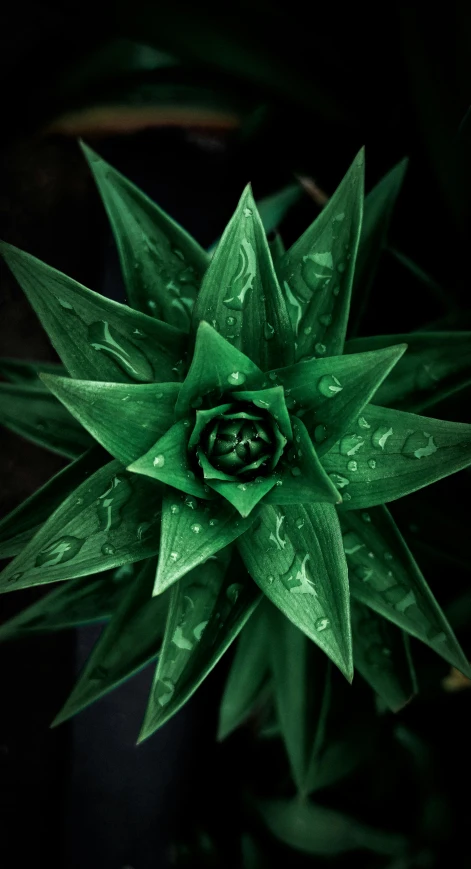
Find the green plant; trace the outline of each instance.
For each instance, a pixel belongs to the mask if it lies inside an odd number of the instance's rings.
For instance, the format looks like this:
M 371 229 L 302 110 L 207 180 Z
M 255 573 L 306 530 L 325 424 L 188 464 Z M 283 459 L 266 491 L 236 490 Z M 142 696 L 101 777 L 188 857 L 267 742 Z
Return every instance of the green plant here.
M 15 557 L 0 576 L 1 592 L 63 580 L 69 581 L 0 628 L 3 639 L 111 617 L 57 723 L 65 720 L 158 656 L 158 663 L 140 738 L 147 738 L 187 701 L 243 628 L 222 706 L 220 734 L 225 736 L 245 717 L 263 692 L 268 669 L 273 674 L 278 715 L 298 790 L 307 794 L 319 773 L 319 752 L 330 689 L 329 658 L 350 681 L 355 666 L 390 708 L 399 709 L 416 691 L 407 635 L 416 636 L 463 673 L 469 672 L 467 659 L 385 505 L 471 464 L 471 426 L 415 415 L 471 380 L 469 334 L 426 333 L 345 340 L 352 287 L 359 293 L 369 285 L 405 166 L 396 167 L 367 198 L 363 223 L 363 153 L 359 154 L 333 197 L 311 226 L 286 253 L 278 237 L 270 247 L 249 187 L 245 190 L 212 258 L 181 228 L 126 179 L 83 146 L 113 227 L 130 307 L 109 301 L 18 249 L 2 243 L 2 254 L 34 307 L 65 367 L 2 360 L 1 372 L 13 382 L 1 385 L 3 423 L 76 460 L 0 523 L 0 555 Z M 325 687 L 313 705 L 311 720 L 297 714 L 310 704 L 308 669 L 312 664 Z M 312 719 L 320 736 L 311 751 Z

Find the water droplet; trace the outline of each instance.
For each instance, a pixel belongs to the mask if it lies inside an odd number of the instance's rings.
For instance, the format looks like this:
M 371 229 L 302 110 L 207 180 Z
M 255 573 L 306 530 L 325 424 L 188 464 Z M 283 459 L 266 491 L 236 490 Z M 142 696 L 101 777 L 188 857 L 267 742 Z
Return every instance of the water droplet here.
M 79 552 L 86 540 L 71 536 L 66 535 L 59 538 L 49 544 L 39 552 L 35 560 L 35 566 L 40 567 L 46 565 L 50 567 L 72 560 Z
M 340 288 L 339 286 L 335 286 L 332 291 L 334 296 L 338 296 L 340 292 Z
M 350 483 L 349 479 L 339 474 L 335 473 L 330 473 L 329 476 L 337 488 L 343 488 Z M 345 494 L 343 497 L 345 501 Z
M 352 496 L 347 492 L 345 492 L 342 497 L 344 502 L 349 501 L 351 500 Z
M 362 514 L 362 518 L 365 523 L 371 523 L 371 518 L 369 514 L 370 513 L 364 512 Z
M 239 371 L 233 371 L 227 378 L 228 383 L 231 385 L 239 385 L 243 384 L 246 380 L 246 375 Z
M 189 651 L 193 649 L 193 643 L 189 640 L 183 636 L 183 629 L 181 625 L 178 625 L 175 630 L 172 638 L 172 642 L 176 645 L 178 649 L 185 650 Z
M 174 551 L 171 551 L 170 554 L 170 559 L 173 563 L 177 561 L 179 557 L 180 557 L 178 552 Z
M 341 382 L 332 374 L 327 374 L 320 378 L 318 382 L 317 387 L 320 393 L 325 397 L 331 398 L 342 390 Z
M 266 340 L 268 340 L 272 339 L 275 333 L 275 329 L 274 328 L 270 323 L 266 321 L 264 324 L 263 329 L 264 336 Z
M 342 273 L 344 272 L 346 268 L 346 264 L 342 262 L 338 264 L 337 268 L 340 273 Z
M 393 556 L 391 552 L 387 551 L 384 554 L 384 558 L 386 561 L 390 561 L 393 560 Z
M 350 471 L 354 472 L 358 470 L 358 466 L 357 461 L 353 460 L 350 460 L 347 464 L 347 469 Z
M 353 555 L 362 549 L 365 548 L 365 544 L 361 542 L 360 538 L 353 532 L 346 532 L 343 536 L 343 541 L 344 551 L 346 555 Z
M 97 502 L 97 517 L 99 525 L 99 530 L 107 532 L 116 528 L 121 524 L 121 513 L 122 509 L 132 495 L 132 489 L 128 480 L 123 477 L 117 476 L 112 479 L 109 487 L 99 498 Z
M 57 297 L 57 300 L 62 308 L 69 311 L 73 311 L 74 310 L 72 304 L 67 300 Z
M 339 221 L 343 221 L 345 217 L 345 213 L 338 213 L 334 219 L 335 220 Z
M 297 477 L 301 475 L 301 469 L 297 466 L 295 466 L 291 468 L 291 472 L 292 476 Z
M 312 327 L 310 326 L 308 326 L 303 329 L 303 331 L 304 335 L 309 336 L 312 332 Z
M 318 618 L 315 623 L 315 627 L 318 632 L 324 631 L 326 629 L 330 626 L 330 620 L 326 618 Z
M 402 449 L 402 454 L 407 457 L 419 459 L 433 455 L 437 450 L 437 445 L 435 444 L 433 436 L 425 432 L 414 432 L 408 436 Z
M 175 687 L 171 680 L 167 678 L 163 678 L 158 681 L 156 687 L 157 701 L 161 706 L 165 706 L 171 699 L 175 691 Z
M 320 355 L 326 354 L 325 353 L 327 348 L 325 344 L 321 343 L 316 343 L 314 348 L 316 352 Z
M 327 327 L 327 326 L 331 325 L 332 321 L 332 314 L 324 314 L 319 317 L 319 322 L 323 325 Z
M 197 641 L 200 641 L 202 635 L 208 623 L 208 620 L 200 622 L 195 628 L 194 627 L 193 633 Z
M 267 581 L 270 586 L 274 581 L 274 576 L 272 575 L 268 575 L 267 577 Z
M 212 527 L 216 526 L 219 522 L 220 521 L 216 518 L 211 518 L 209 521 L 209 525 Z
M 84 499 L 81 497 L 80 497 L 76 499 L 76 503 L 79 507 L 80 506 L 84 503 Z
M 164 466 L 165 462 L 165 457 L 161 454 L 160 454 L 153 458 L 153 467 L 158 468 L 160 468 Z
M 142 351 L 129 341 L 106 321 L 98 321 L 91 324 L 88 328 L 88 339 L 92 348 L 103 353 L 129 376 L 136 381 L 152 382 L 154 378 L 153 368 Z
M 346 456 L 355 456 L 364 444 L 364 439 L 362 436 L 355 434 L 348 434 L 341 439 L 339 448 L 341 455 Z
M 191 509 L 194 510 L 198 509 L 197 508 L 197 503 L 195 499 L 189 496 L 186 496 L 184 500 L 185 505 Z
M 361 565 L 355 568 L 354 573 L 362 582 L 367 582 L 373 577 L 374 573 L 373 568 Z
M 176 504 L 172 504 L 170 508 L 170 510 L 171 514 L 175 515 L 179 513 L 180 511 L 180 507 Z
M 279 478 L 276 482 L 276 486 L 281 486 L 283 485 L 283 481 L 280 479 Z
M 310 559 L 310 555 L 306 553 L 302 558 L 300 554 L 296 553 L 291 566 L 287 572 L 280 576 L 283 585 L 290 593 L 299 594 L 308 594 L 317 598 L 317 593 L 315 589 L 313 581 L 307 576 L 307 563 Z
M 363 416 L 358 419 L 358 426 L 363 429 L 369 429 L 372 427 L 371 426 Z
M 186 419 L 183 422 L 183 426 L 186 428 L 190 426 L 190 420 Z
M 243 586 L 239 583 L 233 583 L 227 588 L 226 592 L 226 596 L 231 603 L 235 604 L 243 588 Z
M 304 526 L 305 522 L 304 518 L 300 518 L 302 517 L 295 519 L 295 526 L 299 529 L 300 529 Z
M 367 463 L 368 465 L 371 469 L 375 469 L 376 467 L 376 460 L 374 459 L 369 459 Z
M 197 534 L 201 533 L 201 532 L 203 529 L 202 525 L 198 523 L 195 523 L 190 526 L 193 533 Z
M 385 425 L 383 425 L 378 427 L 375 431 L 372 436 L 372 443 L 374 447 L 384 449 L 385 446 L 388 439 L 393 433 L 392 428 Z
M 243 310 L 246 302 L 246 298 L 247 294 L 252 287 L 255 279 L 257 266 L 255 252 L 251 243 L 245 237 L 241 243 L 239 250 L 239 259 L 238 270 L 234 277 L 228 290 L 229 296 L 223 299 L 223 303 L 231 310 Z
M 252 216 L 253 213 L 251 209 L 247 207 L 246 206 L 243 210 L 243 213 L 244 217 L 248 218 Z
M 116 550 L 115 546 L 109 543 L 105 543 L 101 548 L 102 555 L 106 555 L 111 556 L 115 554 Z
M 316 291 L 326 279 L 331 279 L 333 268 L 333 262 L 332 255 L 330 251 L 325 252 L 317 252 L 303 256 L 302 278 L 311 290 Z
M 325 425 L 319 423 L 316 427 L 314 431 L 314 438 L 317 443 L 322 443 L 327 437 L 327 429 Z
M 228 326 L 233 326 L 235 325 L 237 321 L 235 317 L 234 316 L 230 316 L 226 318 L 226 322 Z

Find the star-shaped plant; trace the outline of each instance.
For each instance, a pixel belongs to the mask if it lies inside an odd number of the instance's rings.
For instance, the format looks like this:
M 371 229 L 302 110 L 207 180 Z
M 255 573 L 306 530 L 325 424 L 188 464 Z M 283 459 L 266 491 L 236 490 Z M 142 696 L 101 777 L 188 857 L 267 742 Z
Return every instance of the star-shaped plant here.
M 3 385 L 3 422 L 77 459 L 1 523 L 2 555 L 17 555 L 0 576 L 2 592 L 62 580 L 70 580 L 1 629 L 4 637 L 112 616 L 72 694 L 55 722 L 63 721 L 158 655 L 157 668 L 140 739 L 147 737 L 185 703 L 251 617 L 264 594 L 287 619 L 271 631 L 272 646 L 292 624 L 317 645 L 348 679 L 353 679 L 352 624 L 356 665 L 378 690 L 388 666 L 392 680 L 408 655 L 400 629 L 422 640 L 455 666 L 467 672 L 466 658 L 384 504 L 471 464 L 471 426 L 418 416 L 409 411 L 459 387 L 470 374 L 469 355 L 455 353 L 453 340 L 465 344 L 464 336 L 411 334 L 407 355 L 403 335 L 344 343 L 355 267 L 359 287 L 369 283 L 404 166 L 396 167 L 369 195 L 363 227 L 363 153 L 357 157 L 340 186 L 316 220 L 285 254 L 277 240 L 271 251 L 251 190 L 248 186 L 212 257 L 129 181 L 84 147 L 113 227 L 130 307 L 112 302 L 16 248 L 3 243 L 3 255 L 32 304 L 66 368 L 3 362 L 2 373 L 17 383 Z M 381 648 L 396 650 L 385 666 Z M 260 639 L 255 617 L 246 628 Z M 387 408 L 399 399 L 408 410 Z M 372 655 L 381 661 L 380 670 L 371 667 Z M 250 671 L 252 653 L 243 658 Z

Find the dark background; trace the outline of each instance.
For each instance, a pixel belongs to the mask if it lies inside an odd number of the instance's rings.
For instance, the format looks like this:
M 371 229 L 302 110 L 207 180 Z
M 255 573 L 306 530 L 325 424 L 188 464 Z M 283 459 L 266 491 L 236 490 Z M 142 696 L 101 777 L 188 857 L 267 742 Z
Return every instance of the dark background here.
M 470 24 L 468 6 L 452 3 L 439 13 L 424 12 L 421 4 L 396 4 L 375 14 L 365 7 L 320 12 L 314 5 L 307 21 L 304 4 L 242 4 L 224 13 L 218 4 L 104 4 L 98 12 L 90 3 L 72 4 L 59 13 L 51 4 L 17 2 L 3 18 L 0 44 L 3 133 L 0 142 L 0 236 L 32 253 L 90 287 L 122 300 L 123 290 L 106 216 L 74 137 L 79 132 L 101 155 L 138 184 L 207 247 L 219 236 L 248 180 L 259 198 L 291 182 L 293 172 L 311 176 L 330 195 L 360 147 L 366 145 L 367 190 L 397 161 L 408 154 L 410 165 L 391 229 L 391 241 L 431 274 L 443 291 L 433 291 L 385 252 L 360 334 L 403 332 L 447 316 L 459 327 L 469 322 L 470 123 L 463 120 L 471 103 Z M 192 702 L 148 742 L 134 748 L 152 667 L 69 723 L 51 732 L 48 726 L 70 690 L 98 628 L 88 628 L 0 648 L 2 712 L 0 718 L 1 865 L 96 869 L 166 867 L 169 843 L 199 824 L 218 840 L 214 859 L 194 855 L 186 865 L 241 866 L 234 845 L 242 821 L 237 797 L 243 770 L 259 759 L 262 780 L 272 757 L 256 758 L 247 736 L 236 736 L 228 747 L 214 748 L 218 697 L 228 662 L 223 661 Z M 467 800 L 459 796 L 471 772 L 468 748 L 470 691 L 447 695 L 436 687 L 442 674 L 425 660 L 424 696 L 401 714 L 401 719 L 430 750 L 421 787 L 437 797 L 431 808 L 422 794 L 401 792 L 398 769 L 407 783 L 408 765 L 382 771 L 392 784 L 382 791 L 371 768 L 353 780 L 352 810 L 363 808 L 370 823 L 400 828 L 408 812 L 424 841 L 420 866 L 467 866 Z M 1 513 L 8 512 L 62 466 L 65 461 L 3 430 L 0 434 Z M 23 295 L 3 266 L 0 273 L 0 355 L 49 360 L 55 355 Z M 428 553 L 423 539 L 416 545 L 407 525 L 421 517 L 422 496 L 410 496 L 395 515 L 441 603 L 450 605 L 469 589 L 469 569 Z M 118 66 L 119 51 L 104 63 L 95 60 L 114 37 L 146 41 L 183 59 L 182 66 L 154 70 Z M 466 528 L 460 506 L 466 502 L 470 476 L 463 474 L 433 487 L 437 510 L 445 502 L 462 543 Z M 290 244 L 315 216 L 319 208 L 306 196 L 281 228 Z M 36 598 L 34 590 L 1 597 L 1 618 L 7 618 Z M 470 422 L 469 393 L 449 409 L 448 417 Z M 179 126 L 174 125 L 168 106 L 179 105 Z M 105 130 L 103 109 L 112 106 L 112 122 Z M 460 630 L 465 649 L 469 623 L 465 615 Z M 381 724 L 387 742 L 397 721 Z M 273 859 L 284 851 L 265 841 Z M 435 545 L 441 524 L 428 534 Z M 74 109 L 74 124 L 62 121 Z

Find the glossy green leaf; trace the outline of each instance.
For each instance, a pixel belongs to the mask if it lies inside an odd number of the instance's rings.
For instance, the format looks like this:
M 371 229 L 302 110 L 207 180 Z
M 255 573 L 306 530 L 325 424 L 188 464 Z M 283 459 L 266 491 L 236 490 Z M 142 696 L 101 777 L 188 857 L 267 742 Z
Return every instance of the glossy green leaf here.
M 53 726 L 60 724 L 109 692 L 158 656 L 161 645 L 169 601 L 166 595 L 156 599 L 151 596 L 155 564 L 154 559 L 149 559 L 142 567 L 138 575 L 129 585 L 109 624 L 105 627 L 99 639 L 95 645 L 73 690 L 63 707 L 54 720 Z
M 250 188 L 246 187 L 235 213 L 225 230 L 205 276 L 194 309 L 194 325 L 205 320 L 215 327 L 222 336 L 248 356 L 263 370 L 270 368 L 277 364 L 288 364 L 294 360 L 293 338 L 287 308 L 274 269 L 264 230 Z
M 314 353 L 318 355 L 337 355 L 342 352 L 346 331 L 355 264 L 361 229 L 363 208 L 364 154 L 361 150 L 334 194 L 313 223 L 285 254 L 278 268 L 279 275 L 296 335 L 296 356 L 297 360 Z
M 321 655 L 317 647 L 278 610 L 272 606 L 270 613 L 270 654 L 274 677 L 275 698 L 284 742 L 286 747 L 294 780 L 300 794 L 305 794 L 309 791 L 308 780 L 310 771 L 323 739 L 323 731 L 330 687 L 330 675 L 328 659 Z
M 119 462 L 113 461 L 97 471 L 87 479 L 64 500 L 22 551 L 0 574 L 0 592 L 88 575 L 152 556 L 158 552 L 160 525 L 161 490 L 157 483 L 139 478 L 125 471 Z
M 184 347 L 184 334 L 172 327 L 97 294 L 22 250 L 1 242 L 0 250 L 31 304 L 71 376 L 86 379 L 128 383 L 178 380 L 175 365 L 181 358 Z
M 191 430 L 186 419 L 174 424 L 156 443 L 152 448 L 129 466 L 128 470 L 140 475 L 145 475 L 189 494 L 204 498 L 210 498 L 208 487 L 194 474 L 188 451 L 188 442 Z
M 376 272 L 381 253 L 385 245 L 389 226 L 396 200 L 401 189 L 408 163 L 407 157 L 394 166 L 375 186 L 365 198 L 364 204 L 362 228 L 355 267 L 352 306 L 353 311 L 354 329 L 368 301 L 369 294 Z M 353 325 L 351 316 L 349 325 Z
M 226 738 L 248 718 L 252 710 L 256 705 L 269 672 L 269 635 L 267 619 L 269 603 L 263 599 L 241 632 L 221 702 L 219 713 L 218 740 L 222 740 Z
M 24 437 L 39 445 L 70 458 L 76 458 L 94 443 L 90 437 L 56 398 L 41 386 L 16 383 L 12 384 L 0 383 L 0 423 L 15 433 Z
M 407 351 L 379 388 L 374 399 L 376 404 L 393 407 L 406 411 L 421 412 L 471 383 L 471 332 L 416 332 L 408 334 L 377 336 L 350 340 L 346 346 L 346 353 L 354 353 L 383 348 L 402 342 L 407 342 Z
M 108 458 L 102 450 L 97 447 L 86 453 L 60 471 L 45 484 L 0 521 L 0 558 L 6 558 L 18 554 L 65 498 L 91 474 L 104 464 Z
M 292 416 L 294 438 L 293 445 L 289 448 L 276 467 L 274 475 L 277 480 L 277 485 L 264 497 L 264 503 L 271 503 L 283 505 L 319 502 L 336 504 L 341 501 L 341 495 L 322 467 L 307 430 L 302 420 Z
M 316 445 L 317 454 L 322 455 L 330 449 L 360 414 L 364 407 L 371 399 L 380 385 L 397 363 L 406 349 L 406 344 L 375 351 L 308 361 L 286 368 L 275 369 L 269 376 L 273 381 L 283 385 L 288 407 L 302 419 Z
M 321 648 L 351 681 L 353 672 L 349 607 L 349 597 L 347 567 L 341 544 L 341 532 L 334 506 L 329 504 L 310 504 L 279 508 L 261 504 L 260 520 L 238 539 L 237 545 L 248 571 L 265 594 L 292 622 Z
M 342 514 L 343 545 L 348 564 L 351 595 L 408 633 L 424 642 L 447 661 L 465 673 L 469 672 L 468 662 L 455 636 L 386 507 L 377 507 L 367 512 L 360 513 L 349 511 Z
M 191 320 L 191 311 L 203 276 L 209 262 L 209 256 L 191 236 L 136 186 L 82 142 L 82 148 L 96 182 L 110 221 L 119 255 L 127 296 L 132 307 L 188 332 Z
M 127 384 L 77 380 L 44 375 L 42 379 L 57 399 L 61 401 L 79 422 L 109 453 L 126 465 L 137 459 L 149 450 L 154 443 L 169 429 L 174 421 L 174 409 L 179 390 L 179 384 L 173 383 L 145 384 Z
M 245 389 L 260 387 L 264 379 L 262 372 L 249 358 L 221 336 L 209 323 L 203 321 L 198 325 L 194 354 L 188 374 L 181 387 L 175 410 L 178 417 L 186 417 L 192 408 L 201 406 L 203 398 L 211 395 L 212 405 L 220 403 L 219 399 L 228 391 L 235 392 L 240 386 Z
M 36 385 L 40 385 L 39 374 L 44 373 L 53 374 L 62 376 L 66 376 L 66 369 L 61 365 L 56 363 L 40 361 L 32 361 L 20 359 L 6 358 L 0 358 L 0 375 L 10 382 L 14 383 Z
M 353 599 L 351 603 L 351 615 L 353 639 L 354 666 L 393 712 L 397 712 L 407 704 L 417 692 L 417 684 L 410 651 L 408 637 L 389 622 L 370 608 Z
M 167 490 L 162 503 L 162 517 L 159 559 L 154 590 L 154 594 L 159 594 L 181 577 L 197 566 L 215 558 L 216 553 L 232 542 L 249 528 L 254 518 L 242 519 L 233 507 L 219 500 L 209 501 L 201 501 L 193 496 L 184 496 L 181 492 L 174 490 Z
M 236 508 L 241 517 L 245 518 L 249 517 L 252 512 L 266 495 L 275 487 L 276 483 L 274 475 L 267 477 L 261 477 L 249 482 L 232 482 L 215 479 L 207 479 L 208 486 L 220 495 Z
M 403 836 L 365 825 L 351 817 L 331 809 L 309 802 L 297 800 L 269 800 L 257 803 L 258 809 L 268 828 L 274 836 L 292 848 L 311 855 L 335 855 L 359 849 L 371 851 L 378 854 L 389 855 L 400 854 L 405 848 L 407 840 Z
M 0 626 L 0 641 L 16 639 L 34 634 L 53 632 L 92 622 L 106 620 L 113 612 L 123 593 L 133 580 L 133 565 L 124 565 L 115 571 L 95 576 L 81 577 L 62 584 L 55 590 L 46 595 L 11 619 Z
M 417 490 L 468 466 L 471 462 L 471 425 L 431 419 L 400 411 L 369 405 L 364 408 L 364 414 L 336 444 L 322 458 L 323 466 L 344 498 L 342 508 L 352 509 L 369 507 L 394 500 Z
M 240 574 L 237 569 L 227 570 L 228 551 L 223 549 L 216 559 L 191 571 L 172 587 L 170 594 L 170 606 L 162 648 L 139 741 L 144 740 L 178 711 L 195 691 L 213 668 L 247 621 L 259 600 L 259 594 L 255 585 L 247 579 L 242 582 L 237 581 Z

